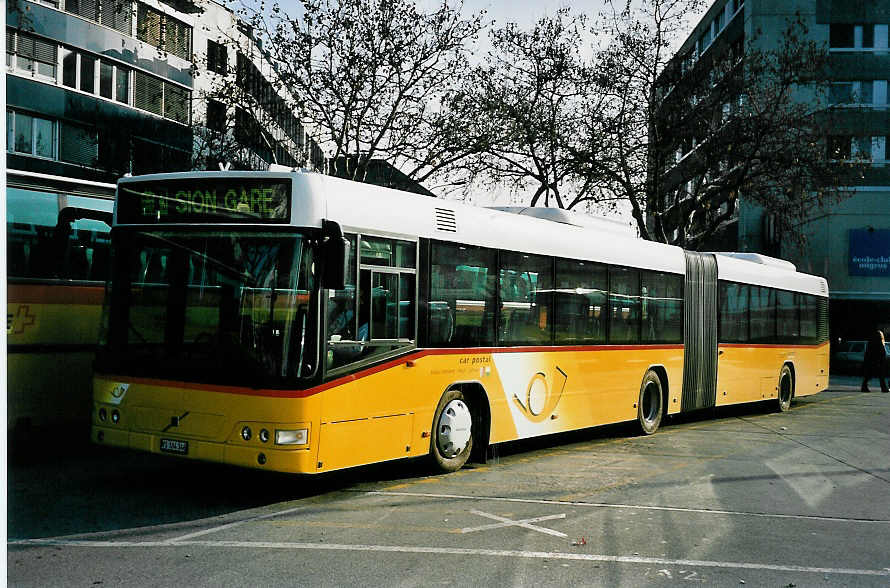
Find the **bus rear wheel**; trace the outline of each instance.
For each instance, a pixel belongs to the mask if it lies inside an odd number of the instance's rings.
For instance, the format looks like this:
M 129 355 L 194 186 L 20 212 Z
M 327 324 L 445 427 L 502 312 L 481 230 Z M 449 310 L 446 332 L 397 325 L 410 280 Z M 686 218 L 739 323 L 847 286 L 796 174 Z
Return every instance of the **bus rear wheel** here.
M 472 413 L 461 391 L 456 389 L 452 389 L 445 392 L 439 402 L 434 417 L 431 438 L 430 454 L 436 467 L 442 471 L 449 472 L 457 471 L 467 462 L 473 447 Z
M 794 384 L 793 375 L 789 366 L 784 364 L 780 373 L 776 408 L 778 412 L 786 412 L 790 410 L 794 389 Z
M 651 435 L 657 431 L 661 423 L 663 414 L 662 389 L 662 384 L 658 375 L 654 370 L 648 370 L 643 379 L 641 386 L 638 404 L 638 425 L 642 434 L 647 435 Z

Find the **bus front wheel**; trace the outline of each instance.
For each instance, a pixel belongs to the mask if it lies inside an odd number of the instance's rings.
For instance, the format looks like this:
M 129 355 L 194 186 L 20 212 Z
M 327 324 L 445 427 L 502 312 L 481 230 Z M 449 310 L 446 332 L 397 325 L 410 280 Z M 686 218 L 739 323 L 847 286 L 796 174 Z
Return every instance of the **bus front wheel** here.
M 646 435 L 650 435 L 656 432 L 660 425 L 663 413 L 662 398 L 662 384 L 658 375 L 654 370 L 649 370 L 644 377 L 641 386 L 638 404 L 638 425 L 642 434 Z
M 468 459 L 473 447 L 472 413 L 461 391 L 456 389 L 450 389 L 442 396 L 435 412 L 431 437 L 430 453 L 437 468 L 445 472 L 452 472 L 460 469 Z
M 786 412 L 790 410 L 794 387 L 793 375 L 789 366 L 785 365 L 781 369 L 779 380 L 777 402 L 776 407 L 779 412 Z

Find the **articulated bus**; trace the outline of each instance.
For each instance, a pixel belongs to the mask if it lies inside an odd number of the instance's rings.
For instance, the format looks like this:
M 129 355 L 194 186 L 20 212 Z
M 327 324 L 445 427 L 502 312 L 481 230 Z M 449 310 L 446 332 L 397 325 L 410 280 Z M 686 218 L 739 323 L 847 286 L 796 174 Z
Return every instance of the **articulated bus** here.
M 114 185 L 8 169 L 6 199 L 7 221 L 6 266 L 8 283 L 7 306 L 7 383 L 8 433 L 18 437 L 67 424 L 86 431 L 90 422 L 92 364 L 98 340 L 100 317 L 108 269 L 114 190 Z
M 444 472 L 459 469 L 470 457 L 483 459 L 492 444 L 626 421 L 636 422 L 642 434 L 653 434 L 666 416 L 736 403 L 768 400 L 781 412 L 789 409 L 794 398 L 823 391 L 828 379 L 827 285 L 825 279 L 796 272 L 789 262 L 743 254 L 704 254 L 644 241 L 601 222 L 555 221 L 507 211 L 472 207 L 310 173 L 269 171 L 160 174 L 119 180 L 112 237 L 113 258 L 94 384 L 92 440 L 99 444 L 293 473 L 318 473 L 394 459 L 426 456 Z

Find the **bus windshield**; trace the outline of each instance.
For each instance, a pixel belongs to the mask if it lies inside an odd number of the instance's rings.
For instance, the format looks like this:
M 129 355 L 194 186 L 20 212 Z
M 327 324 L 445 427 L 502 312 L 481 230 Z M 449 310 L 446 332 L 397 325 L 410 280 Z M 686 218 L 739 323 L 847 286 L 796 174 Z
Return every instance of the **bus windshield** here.
M 117 231 L 113 233 L 114 264 L 105 316 L 107 322 L 99 365 L 106 372 L 256 387 L 293 386 L 297 378 L 311 376 L 317 367 L 313 305 L 315 298 L 311 240 L 300 234 L 277 232 L 191 230 Z

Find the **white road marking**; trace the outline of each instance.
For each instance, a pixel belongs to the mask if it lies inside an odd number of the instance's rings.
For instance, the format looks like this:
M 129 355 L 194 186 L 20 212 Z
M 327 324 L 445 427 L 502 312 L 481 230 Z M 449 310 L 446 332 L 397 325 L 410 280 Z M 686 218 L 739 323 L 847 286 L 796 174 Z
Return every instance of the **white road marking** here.
M 501 522 L 475 527 L 461 529 L 461 533 L 467 533 L 511 526 L 517 526 L 543 533 L 564 538 L 568 536 L 566 534 L 553 530 L 533 525 L 531 523 L 557 519 L 566 519 L 566 514 L 550 515 L 521 520 L 515 521 L 507 518 L 476 510 L 471 510 L 472 513 Z
M 709 509 L 701 509 L 678 507 L 669 507 L 586 502 L 537 499 L 528 499 L 471 495 L 461 495 L 426 493 L 382 491 L 367 491 L 366 495 L 397 496 L 408 496 L 412 497 L 483 501 L 494 501 L 531 504 L 542 504 L 581 507 L 627 509 L 650 511 L 661 511 L 744 516 L 770 518 L 860 523 L 870 523 L 889 524 L 890 520 L 886 519 L 877 519 L 855 518 L 808 515 L 798 515 L 763 513 Z
M 186 540 L 238 526 L 255 521 L 271 518 L 301 510 L 303 507 L 294 508 L 244 519 L 223 525 L 195 532 L 171 539 L 166 540 L 166 543 L 179 543 Z
M 98 548 L 164 548 L 184 546 L 214 548 L 238 548 L 292 550 L 374 552 L 479 556 L 615 563 L 661 565 L 708 568 L 758 570 L 806 573 L 890 577 L 890 568 L 879 569 L 865 569 L 821 567 L 699 560 L 673 559 L 636 556 L 614 556 L 598 554 L 514 550 L 504 550 L 388 545 L 361 545 L 310 543 L 232 541 L 159 541 L 131 542 L 66 540 L 52 539 L 29 539 L 9 542 L 9 546 L 48 546 Z

